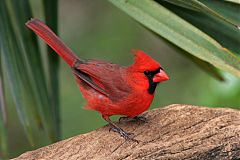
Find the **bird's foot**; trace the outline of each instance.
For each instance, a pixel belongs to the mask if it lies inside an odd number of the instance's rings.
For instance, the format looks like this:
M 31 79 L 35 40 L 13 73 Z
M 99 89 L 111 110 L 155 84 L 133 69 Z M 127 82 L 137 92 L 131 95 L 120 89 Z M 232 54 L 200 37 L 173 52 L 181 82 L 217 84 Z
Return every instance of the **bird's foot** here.
M 119 123 L 124 122 L 135 122 L 142 123 L 146 123 L 147 121 L 146 117 L 142 116 L 137 116 L 132 118 L 130 117 L 120 117 L 119 119 Z
M 135 139 L 134 140 L 134 135 L 135 134 L 126 132 L 115 124 L 110 120 L 109 116 L 103 115 L 102 116 L 109 124 L 111 128 L 110 127 L 109 132 L 112 131 L 116 132 L 122 137 L 126 140 L 129 140 L 139 143 L 139 141 Z
M 133 118 L 138 122 L 145 123 L 147 122 L 147 118 L 143 116 L 137 116 Z
M 139 141 L 135 139 L 134 138 L 134 134 L 133 133 L 129 133 L 120 128 L 114 127 L 114 126 L 110 128 L 109 131 L 109 132 L 112 131 L 117 133 L 126 140 L 131 141 L 133 141 L 139 143 Z

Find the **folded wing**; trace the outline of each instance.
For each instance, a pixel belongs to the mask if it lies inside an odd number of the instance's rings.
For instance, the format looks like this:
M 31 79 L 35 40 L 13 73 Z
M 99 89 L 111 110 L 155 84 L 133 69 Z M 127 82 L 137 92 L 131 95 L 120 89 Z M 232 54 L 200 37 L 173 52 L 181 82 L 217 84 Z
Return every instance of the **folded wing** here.
M 96 60 L 90 60 L 83 63 L 78 64 L 77 66 L 73 68 L 73 70 L 74 74 L 82 80 L 92 88 L 96 90 L 98 92 L 106 96 L 112 100 L 113 101 L 117 101 L 127 96 L 128 96 L 131 91 L 131 89 L 128 84 L 126 80 L 123 78 L 127 76 L 126 74 L 127 74 L 124 68 L 116 64 L 109 63 L 104 61 Z

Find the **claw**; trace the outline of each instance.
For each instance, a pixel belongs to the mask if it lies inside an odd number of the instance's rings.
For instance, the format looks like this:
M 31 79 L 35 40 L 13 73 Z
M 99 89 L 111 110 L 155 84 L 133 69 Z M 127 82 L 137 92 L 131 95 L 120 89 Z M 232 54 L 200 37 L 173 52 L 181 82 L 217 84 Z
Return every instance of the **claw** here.
M 142 123 L 146 123 L 147 121 L 146 117 L 142 116 L 137 116 L 133 118 L 129 117 L 120 117 L 119 119 L 119 123 L 124 122 L 135 122 Z
M 137 116 L 133 118 L 138 122 L 145 123 L 147 122 L 147 118 L 143 116 Z
M 132 118 L 128 117 L 120 117 L 118 121 L 119 123 L 124 122 L 128 122 L 132 120 Z
M 134 134 L 132 133 L 125 132 L 123 129 L 114 127 L 112 127 L 108 130 L 111 131 L 112 131 L 117 133 L 126 140 L 129 140 L 134 141 L 138 143 L 139 143 L 138 140 L 137 140 L 133 138 L 134 136 Z
M 110 127 L 109 132 L 112 131 L 113 131 L 117 133 L 126 140 L 130 140 L 138 143 L 140 142 L 132 137 L 134 137 L 134 134 L 132 133 L 128 133 L 126 132 L 115 124 L 110 120 L 109 116 L 103 115 L 101 116 L 110 124 L 111 128 Z

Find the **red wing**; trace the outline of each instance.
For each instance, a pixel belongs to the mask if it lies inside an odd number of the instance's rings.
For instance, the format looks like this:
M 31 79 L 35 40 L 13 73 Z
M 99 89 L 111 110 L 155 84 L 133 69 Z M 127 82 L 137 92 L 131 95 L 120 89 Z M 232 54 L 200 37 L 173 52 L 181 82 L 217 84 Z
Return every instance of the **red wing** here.
M 85 73 L 90 77 L 89 79 L 93 81 L 90 85 L 90 86 L 99 92 L 109 96 L 109 98 L 113 100 L 117 100 L 124 97 L 128 95 L 131 89 L 128 85 L 124 78 L 126 75 L 124 68 L 118 65 L 102 61 L 96 60 L 92 60 L 84 63 L 79 64 L 77 67 L 78 70 Z M 82 78 L 81 75 L 79 78 L 83 79 Z
M 104 88 L 101 88 L 92 80 L 90 76 L 83 72 L 82 72 L 79 70 L 73 68 L 73 72 L 75 75 L 76 76 L 82 80 L 86 83 L 91 87 L 97 91 L 103 94 L 108 97 L 109 95 L 105 92 L 106 91 L 102 89 Z

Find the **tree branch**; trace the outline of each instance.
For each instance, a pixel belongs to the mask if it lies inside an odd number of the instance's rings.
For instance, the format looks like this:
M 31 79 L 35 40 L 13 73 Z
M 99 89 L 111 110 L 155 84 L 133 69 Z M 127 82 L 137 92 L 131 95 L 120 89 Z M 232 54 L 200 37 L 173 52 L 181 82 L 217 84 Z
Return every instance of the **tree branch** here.
M 207 160 L 236 159 L 240 159 L 240 111 L 236 110 L 223 108 L 215 109 L 186 105 L 180 105 L 176 104 L 163 108 L 159 108 L 143 113 L 148 120 L 148 122 L 144 124 L 129 122 L 123 122 L 118 125 L 127 131 L 135 134 L 135 138 L 140 141 L 139 143 L 128 141 L 126 141 L 114 132 L 109 132 L 109 125 L 91 132 L 73 137 L 33 151 L 27 152 L 16 158 L 13 160 L 29 160 L 48 159 L 55 160 L 67 159 L 71 160 L 82 159 L 130 159 L 178 159 L 202 159 Z

